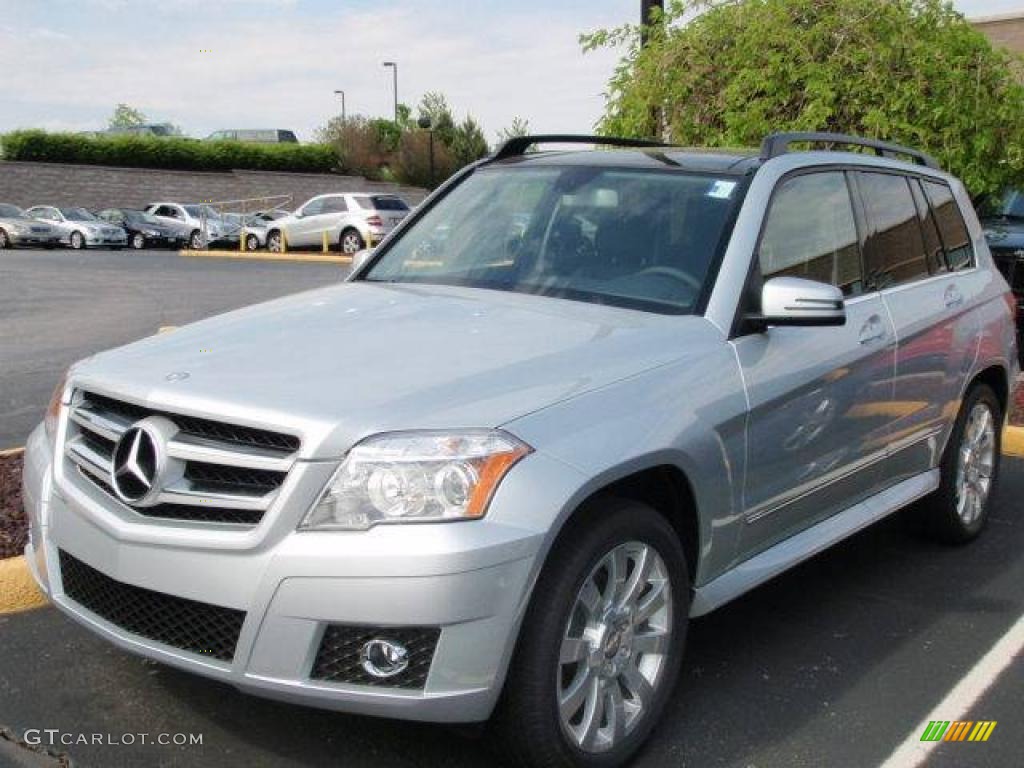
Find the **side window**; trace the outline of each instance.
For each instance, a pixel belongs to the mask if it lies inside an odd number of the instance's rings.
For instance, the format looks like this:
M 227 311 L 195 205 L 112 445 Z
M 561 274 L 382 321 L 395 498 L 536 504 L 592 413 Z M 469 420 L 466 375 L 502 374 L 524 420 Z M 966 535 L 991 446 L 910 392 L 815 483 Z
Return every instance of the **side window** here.
M 306 204 L 302 210 L 302 216 L 308 216 L 317 215 L 323 212 L 324 198 L 316 199 Z
M 830 171 L 795 176 L 783 181 L 776 191 L 766 218 L 759 250 L 759 261 L 763 277 L 784 276 L 799 277 L 832 284 L 842 289 L 845 296 L 857 295 L 863 291 L 863 277 L 853 208 L 844 172 Z
M 941 182 L 925 181 L 924 184 L 945 250 L 948 267 L 953 271 L 973 266 L 974 260 L 973 249 L 968 231 L 961 212 L 949 186 Z
M 342 213 L 347 212 L 348 207 L 344 198 L 339 196 L 337 197 L 332 197 L 324 198 L 321 213 Z
M 946 258 L 935 220 L 919 179 L 911 179 L 910 183 L 921 228 L 929 271 L 933 274 L 939 274 L 947 271 Z
M 858 176 L 861 196 L 868 221 L 868 240 L 864 255 L 869 283 L 876 289 L 886 288 L 928 276 L 928 264 L 924 254 L 924 243 L 908 178 L 889 173 L 871 173 L 859 172 Z

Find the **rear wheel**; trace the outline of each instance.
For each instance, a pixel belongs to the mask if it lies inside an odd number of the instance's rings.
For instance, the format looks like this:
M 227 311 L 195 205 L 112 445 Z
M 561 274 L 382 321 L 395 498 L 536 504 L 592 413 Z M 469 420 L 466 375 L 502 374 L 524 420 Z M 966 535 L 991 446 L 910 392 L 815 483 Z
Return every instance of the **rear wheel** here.
M 203 238 L 201 231 L 197 229 L 191 232 L 189 239 L 189 247 L 194 250 L 201 250 L 204 246 Z
M 923 500 L 915 511 L 921 528 L 930 536 L 949 544 L 963 544 L 975 539 L 982 531 L 988 519 L 991 495 L 998 476 L 1001 449 L 1002 409 L 994 392 L 987 385 L 977 384 L 970 389 L 963 402 L 940 465 L 941 479 L 939 489 Z
M 357 253 L 365 248 L 365 242 L 358 230 L 351 228 L 347 228 L 341 234 L 339 244 L 342 252 L 351 255 Z
M 85 239 L 81 232 L 75 231 L 70 235 L 70 245 L 72 249 L 77 250 L 84 248 L 85 244 Z
M 679 673 L 689 610 L 689 580 L 683 548 L 669 523 L 653 509 L 637 502 L 606 498 L 591 504 L 577 524 L 559 539 L 535 589 L 494 722 L 505 755 L 521 766 L 557 766 L 561 768 L 608 768 L 624 764 L 642 744 L 659 719 Z
M 257 236 L 253 234 L 246 235 L 245 246 L 247 251 L 254 251 L 258 250 L 259 246 L 259 240 Z

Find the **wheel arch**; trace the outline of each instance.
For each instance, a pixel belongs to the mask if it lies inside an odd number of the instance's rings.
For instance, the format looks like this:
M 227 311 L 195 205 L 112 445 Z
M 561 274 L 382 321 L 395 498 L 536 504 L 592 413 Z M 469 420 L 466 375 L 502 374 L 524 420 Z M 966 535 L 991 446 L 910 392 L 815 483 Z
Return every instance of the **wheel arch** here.
M 997 396 L 1004 418 L 1008 415 L 1010 405 L 1009 398 L 1010 394 L 1009 373 L 1003 365 L 996 363 L 988 366 L 975 373 L 966 388 L 965 393 L 977 384 L 982 383 L 990 387 Z

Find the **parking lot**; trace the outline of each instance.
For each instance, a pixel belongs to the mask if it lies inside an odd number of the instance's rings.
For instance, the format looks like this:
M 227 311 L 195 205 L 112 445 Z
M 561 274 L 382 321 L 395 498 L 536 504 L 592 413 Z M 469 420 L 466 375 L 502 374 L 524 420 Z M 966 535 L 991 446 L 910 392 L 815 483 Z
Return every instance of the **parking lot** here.
M 1024 612 L 1024 529 L 1017 500 L 1024 494 L 1024 461 L 1008 459 L 987 534 L 967 548 L 943 548 L 906 535 L 896 518 L 877 525 L 692 625 L 683 675 L 663 723 L 637 762 L 637 766 L 755 766 L 759 768 L 881 765 Z M 246 766 L 488 766 L 498 764 L 483 738 L 447 728 L 346 716 L 261 700 L 117 650 L 49 608 L 0 617 L 0 727 L 19 735 L 30 729 L 58 729 L 69 734 L 203 734 L 202 746 L 80 744 L 64 748 L 77 766 L 193 765 Z M 156 331 L 259 300 L 339 281 L 345 272 L 337 266 L 186 259 L 169 252 L 14 252 L 0 253 L 0 448 L 21 444 L 40 414 L 62 367 L 88 354 Z M 1005 766 L 1018 764 L 1024 740 L 1018 717 L 1024 706 L 1024 667 L 1019 658 L 969 710 L 936 714 L 944 719 L 996 720 L 1000 723 L 987 743 L 943 743 L 927 764 L 938 766 Z

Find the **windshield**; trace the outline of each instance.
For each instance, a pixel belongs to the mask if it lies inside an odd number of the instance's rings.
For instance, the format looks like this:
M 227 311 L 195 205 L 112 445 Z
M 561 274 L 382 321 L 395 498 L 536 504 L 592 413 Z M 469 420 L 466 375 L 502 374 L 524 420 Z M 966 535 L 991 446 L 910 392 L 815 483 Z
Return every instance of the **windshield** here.
M 0 204 L 0 217 L 5 218 L 28 218 L 21 209 L 13 205 L 7 204 Z
M 1021 190 L 1011 189 L 1006 192 L 1001 202 L 1000 215 L 1010 218 L 1019 219 L 1024 219 L 1024 194 Z
M 137 224 L 143 223 L 150 224 L 159 224 L 158 220 L 152 215 L 143 211 L 127 210 L 123 210 L 122 213 L 126 221 Z
M 65 219 L 75 221 L 95 221 L 96 217 L 92 213 L 85 209 L 80 207 L 72 207 L 68 208 L 60 208 L 60 210 Z
M 536 294 L 671 313 L 692 313 L 702 293 L 733 207 L 737 202 L 738 180 L 677 171 L 646 171 L 571 166 L 516 169 L 480 169 L 445 196 L 381 256 L 362 279 L 370 281 L 449 284 Z

